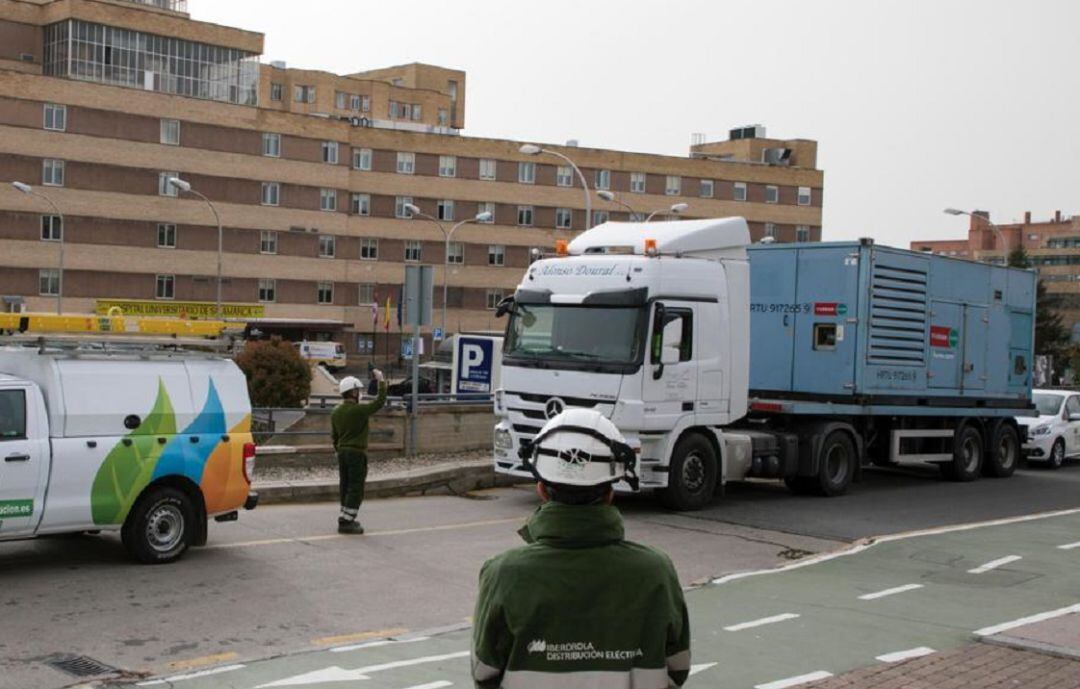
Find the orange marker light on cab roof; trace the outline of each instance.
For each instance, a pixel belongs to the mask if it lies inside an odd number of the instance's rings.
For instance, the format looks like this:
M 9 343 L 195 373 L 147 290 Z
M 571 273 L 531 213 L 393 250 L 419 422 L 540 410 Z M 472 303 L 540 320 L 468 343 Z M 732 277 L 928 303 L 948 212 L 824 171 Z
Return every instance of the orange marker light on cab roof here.
M 658 251 L 657 242 L 655 239 L 645 239 L 644 247 L 644 251 L 647 256 L 653 257 L 658 255 Z
M 565 240 L 557 240 L 555 244 L 555 248 L 557 256 L 568 256 L 568 242 Z

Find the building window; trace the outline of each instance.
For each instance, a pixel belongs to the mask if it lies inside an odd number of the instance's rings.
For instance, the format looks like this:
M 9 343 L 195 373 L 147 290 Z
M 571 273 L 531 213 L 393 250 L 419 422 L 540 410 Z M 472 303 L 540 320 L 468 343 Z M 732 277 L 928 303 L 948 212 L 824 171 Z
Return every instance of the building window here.
M 676 196 L 681 194 L 681 177 L 679 176 L 666 175 L 665 194 L 671 196 Z
M 169 300 L 174 299 L 175 293 L 175 275 L 156 275 L 155 296 L 156 299 Z
M 437 113 L 438 121 L 438 126 L 448 126 L 449 122 L 449 111 L 444 108 L 439 108 Z
M 174 197 L 178 196 L 178 191 L 176 187 L 170 183 L 170 179 L 179 178 L 179 173 L 174 171 L 159 172 L 159 195 Z
M 400 218 L 412 218 L 412 213 L 408 210 L 407 206 L 412 205 L 413 201 L 412 197 L 397 196 L 395 200 L 395 217 Z
M 517 217 L 517 224 L 520 226 L 533 226 L 533 217 L 534 211 L 533 206 L 518 206 Z
M 414 174 L 415 166 L 415 154 L 411 152 L 397 152 L 397 172 L 400 174 Z
M 700 182 L 700 188 L 699 195 L 703 198 L 713 198 L 715 189 L 714 181 L 710 179 L 702 179 Z
M 371 202 L 370 195 L 365 193 L 352 193 L 351 210 L 353 214 L 363 216 L 370 216 L 370 206 Z
M 496 180 L 497 162 L 493 159 L 481 159 L 479 162 L 479 178 L 482 180 Z
M 178 146 L 180 143 L 180 121 L 175 119 L 162 119 L 160 122 L 160 144 Z
M 599 169 L 595 171 L 594 185 L 596 190 L 610 190 L 611 174 L 610 170 L 603 169 Z
M 440 200 L 437 204 L 437 216 L 439 220 L 452 221 L 454 218 L 454 200 Z
M 797 225 L 795 232 L 795 238 L 796 242 L 810 242 L 810 231 L 809 226 L 803 225 Z
M 263 133 L 263 155 L 269 157 L 280 157 L 281 153 L 281 136 L 277 133 Z
M 263 302 L 272 302 L 276 301 L 276 280 L 272 278 L 260 278 L 258 282 L 258 301 Z
M 371 283 L 360 283 L 358 286 L 358 303 L 362 305 L 373 304 L 376 302 L 375 297 L 375 285 Z
M 500 289 L 488 289 L 486 292 L 486 306 L 487 310 L 495 310 L 503 299 L 505 295 L 504 290 Z
M 773 223 L 764 223 L 764 232 L 763 236 L 766 237 L 776 238 L 777 235 L 776 230 L 776 225 Z
M 279 83 L 271 83 L 270 96 L 271 101 L 277 102 L 281 102 L 283 99 L 283 84 Z
M 422 243 L 417 240 L 409 240 L 405 242 L 404 253 L 404 258 L 405 262 L 420 262 L 422 255 Z
M 333 258 L 336 254 L 336 238 L 332 235 L 319 235 L 318 252 L 319 257 L 324 258 Z
M 316 99 L 316 87 L 305 85 L 296 85 L 294 88 L 294 101 L 300 103 L 314 103 Z
M 777 186 L 771 185 L 767 185 L 765 189 L 765 203 L 774 204 L 778 203 L 779 197 L 779 190 Z
M 353 168 L 357 170 L 366 171 L 370 171 L 372 168 L 372 162 L 373 154 L 371 149 L 365 148 L 354 149 L 353 154 Z
M 572 210 L 568 208 L 557 208 L 555 216 L 556 220 L 556 228 L 561 229 L 572 229 Z
M 342 110 L 346 109 L 348 102 L 348 96 L 345 92 L 337 91 L 335 94 L 335 107 Z
M 44 106 L 44 118 L 43 125 L 45 130 L 61 131 L 65 131 L 66 127 L 66 105 L 46 103 Z
M 262 183 L 261 200 L 262 205 L 273 206 L 278 206 L 280 198 L 280 184 L 276 182 Z
M 362 99 L 359 95 L 353 94 L 350 97 L 350 110 L 357 112 L 360 112 L 362 109 Z
M 747 185 L 743 182 L 735 182 L 733 188 L 733 200 L 738 201 L 747 201 Z
M 339 147 L 337 142 L 333 141 L 324 141 L 322 144 L 322 159 L 324 163 L 333 164 L 338 164 L 338 153 Z
M 495 204 L 492 202 L 480 202 L 478 205 L 477 215 L 488 213 L 488 218 L 484 220 L 479 221 L 486 224 L 493 224 L 495 221 Z
M 488 245 L 488 265 L 493 266 L 505 266 L 505 245 Z
M 388 117 L 392 119 L 396 119 L 398 117 L 399 105 L 396 101 L 391 100 L 388 104 Z
M 366 112 L 370 112 L 371 108 L 371 100 L 370 96 L 366 95 L 361 95 L 361 111 Z
M 519 162 L 518 179 L 519 183 L 531 184 L 535 184 L 536 166 L 535 162 Z
M 464 264 L 465 260 L 464 244 L 460 242 L 450 242 L 447 247 L 447 253 L 446 260 L 448 264 L 455 264 L 460 265 Z
M 50 215 L 43 215 L 41 218 L 41 241 L 58 241 L 62 240 L 62 221 L 60 216 Z
M 43 296 L 55 296 L 60 294 L 60 275 L 58 269 L 41 269 L 39 272 L 39 294 Z
M 633 193 L 645 193 L 646 189 L 646 173 L 640 172 L 633 172 L 630 176 L 630 191 Z
M 378 238 L 361 238 L 360 249 L 360 258 L 363 260 L 378 260 Z
M 336 190 L 330 189 L 320 189 L 320 209 L 324 211 L 336 211 L 337 207 L 336 201 L 337 197 L 337 194 Z
M 456 156 L 441 155 L 439 158 L 439 176 L 444 177 L 456 177 Z
M 597 226 L 604 223 L 608 222 L 610 218 L 609 212 L 605 210 L 593 210 L 593 219 L 592 226 Z
M 317 283 L 317 304 L 333 304 L 334 300 L 334 282 L 329 282 L 321 281 Z
M 573 182 L 574 174 L 573 169 L 569 166 L 558 166 L 556 177 L 556 185 L 562 187 L 569 187 L 573 186 Z
M 809 206 L 812 202 L 812 193 L 810 187 L 799 187 L 797 201 L 798 205 L 803 206 Z
M 45 159 L 43 163 L 42 184 L 46 186 L 64 186 L 65 161 L 61 160 L 51 159 Z
M 278 234 L 276 231 L 268 230 L 262 230 L 260 233 L 260 253 L 272 255 L 277 254 L 278 238 Z
M 158 223 L 157 228 L 157 248 L 176 248 L 177 244 L 177 229 L 175 224 Z

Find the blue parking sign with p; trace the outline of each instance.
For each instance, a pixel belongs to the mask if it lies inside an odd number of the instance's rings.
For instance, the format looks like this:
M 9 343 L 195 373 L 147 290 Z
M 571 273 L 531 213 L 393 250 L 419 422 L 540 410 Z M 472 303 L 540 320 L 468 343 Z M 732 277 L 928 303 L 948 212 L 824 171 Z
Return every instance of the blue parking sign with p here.
M 457 392 L 466 393 L 492 393 L 492 375 L 494 351 L 493 340 L 485 338 L 479 338 L 459 337 L 457 344 Z

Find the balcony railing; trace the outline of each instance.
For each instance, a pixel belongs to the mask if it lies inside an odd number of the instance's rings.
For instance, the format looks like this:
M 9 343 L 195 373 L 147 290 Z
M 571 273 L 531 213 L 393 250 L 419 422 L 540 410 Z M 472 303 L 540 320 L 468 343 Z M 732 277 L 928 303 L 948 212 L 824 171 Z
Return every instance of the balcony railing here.
M 123 0 L 132 3 L 146 5 L 176 12 L 187 13 L 187 0 Z

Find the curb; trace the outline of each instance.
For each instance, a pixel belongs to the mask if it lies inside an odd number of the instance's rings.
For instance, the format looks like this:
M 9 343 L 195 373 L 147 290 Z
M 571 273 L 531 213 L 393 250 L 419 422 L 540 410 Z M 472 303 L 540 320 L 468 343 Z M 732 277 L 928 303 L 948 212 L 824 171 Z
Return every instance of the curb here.
M 1080 650 L 1043 642 L 1025 639 L 1008 635 L 1000 634 L 987 637 L 979 637 L 978 641 L 984 644 L 1003 647 L 1057 657 L 1080 662 Z
M 485 460 L 461 465 L 439 466 L 372 477 L 366 483 L 365 498 L 380 498 L 410 495 L 443 494 L 462 494 L 471 491 L 500 486 L 506 486 L 522 482 L 516 478 L 496 474 L 490 461 Z M 338 483 L 324 480 L 311 481 L 288 481 L 257 483 L 252 488 L 259 493 L 259 504 L 277 504 L 327 502 L 336 502 L 340 499 Z

